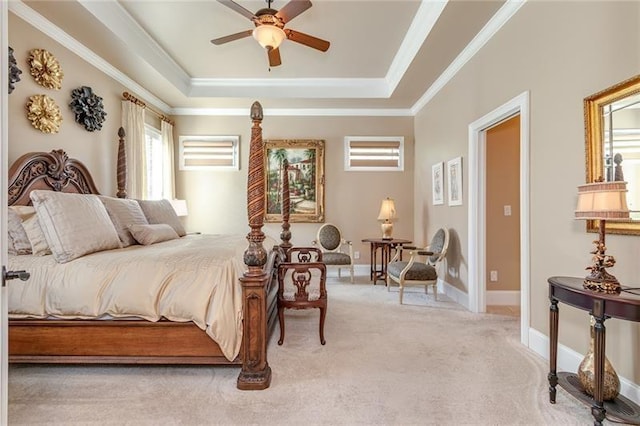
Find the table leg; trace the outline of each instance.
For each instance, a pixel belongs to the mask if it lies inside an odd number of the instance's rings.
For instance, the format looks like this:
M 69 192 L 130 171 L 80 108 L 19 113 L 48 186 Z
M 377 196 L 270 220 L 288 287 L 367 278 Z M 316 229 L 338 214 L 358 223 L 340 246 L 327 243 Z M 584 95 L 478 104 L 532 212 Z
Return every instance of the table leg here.
M 377 281 L 378 276 L 377 263 L 377 251 L 378 247 L 376 243 L 373 250 L 374 254 L 373 261 L 374 272 L 373 277 L 373 282 L 375 286 Z
M 389 255 L 391 250 L 389 248 L 389 244 L 386 244 L 382 246 L 382 263 L 380 266 L 380 277 L 384 280 L 385 286 L 387 283 L 387 263 L 389 263 Z
M 549 359 L 550 365 L 550 371 L 548 375 L 549 389 L 549 395 L 550 403 L 555 404 L 556 402 L 556 387 L 558 382 L 557 371 L 557 359 L 558 337 L 558 321 L 559 317 L 558 300 L 551 297 L 550 314 L 550 332 L 549 336 L 550 340 L 550 355 Z
M 595 330 L 594 359 L 595 363 L 594 368 L 595 383 L 594 390 L 594 401 L 591 412 L 595 420 L 594 422 L 594 426 L 601 426 L 606 414 L 603 402 L 604 386 L 603 387 L 605 356 L 605 328 L 604 324 L 605 318 L 600 316 L 595 318 L 594 332 Z
M 375 268 L 375 260 L 374 253 L 375 247 L 374 243 L 370 243 L 370 280 L 372 281 L 374 280 Z

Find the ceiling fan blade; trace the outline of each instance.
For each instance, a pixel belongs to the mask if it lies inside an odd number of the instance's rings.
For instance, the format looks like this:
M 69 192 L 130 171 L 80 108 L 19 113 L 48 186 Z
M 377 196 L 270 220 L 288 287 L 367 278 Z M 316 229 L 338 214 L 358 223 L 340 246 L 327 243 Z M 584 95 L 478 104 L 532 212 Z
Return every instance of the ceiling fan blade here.
M 212 43 L 216 45 L 220 45 L 226 43 L 243 38 L 247 37 L 251 35 L 252 35 L 252 30 L 247 30 L 245 31 L 229 35 L 215 39 L 211 40 L 211 44 Z
M 285 29 L 285 32 L 288 39 L 315 49 L 325 52 L 330 48 L 330 42 L 296 31 L 295 30 Z
M 311 1 L 307 0 L 291 0 L 276 13 L 276 17 L 280 18 L 283 23 L 287 23 L 297 16 L 311 7 L 312 5 Z
M 276 49 L 268 49 L 268 54 L 269 64 L 272 68 L 273 67 L 281 65 L 281 58 L 279 50 L 279 48 L 274 48 Z
M 257 19 L 256 18 L 255 14 L 242 6 L 236 3 L 232 0 L 218 0 L 218 2 L 230 8 L 251 20 Z

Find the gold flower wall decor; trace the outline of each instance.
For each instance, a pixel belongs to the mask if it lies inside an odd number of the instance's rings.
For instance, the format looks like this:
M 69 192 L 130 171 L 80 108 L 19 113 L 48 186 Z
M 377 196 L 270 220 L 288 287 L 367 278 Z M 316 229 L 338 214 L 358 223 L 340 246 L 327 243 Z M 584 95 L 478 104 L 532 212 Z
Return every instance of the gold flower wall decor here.
M 39 94 L 41 95 L 34 95 L 30 97 L 26 107 L 27 111 L 27 117 L 33 126 L 34 127 L 44 133 L 58 133 L 62 120 L 61 112 L 60 109 L 53 99 L 46 95 Z
M 30 66 L 30 73 L 34 78 L 37 83 L 46 88 L 58 90 L 62 88 L 62 80 L 64 75 L 61 67 L 57 59 L 51 53 L 44 49 L 32 49 L 29 53 L 28 61 Z

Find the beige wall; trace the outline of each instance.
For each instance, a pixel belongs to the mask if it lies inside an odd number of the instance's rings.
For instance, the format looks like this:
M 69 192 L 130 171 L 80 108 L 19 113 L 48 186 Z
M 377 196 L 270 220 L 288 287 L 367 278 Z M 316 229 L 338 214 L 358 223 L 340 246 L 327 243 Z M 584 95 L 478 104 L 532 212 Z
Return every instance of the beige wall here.
M 486 288 L 490 291 L 520 291 L 520 179 L 520 116 L 516 116 L 487 130 L 486 135 L 486 261 Z M 498 272 L 498 280 L 493 283 L 490 279 L 490 273 L 493 269 Z M 504 208 L 507 204 L 511 209 L 511 216 L 504 215 Z
M 121 97 L 124 87 L 53 40 L 11 13 L 9 13 L 9 45 L 13 48 L 18 66 L 22 71 L 21 81 L 17 82 L 15 89 L 9 96 L 9 136 L 8 159 L 9 165 L 22 154 L 34 151 L 43 151 L 48 152 L 54 149 L 64 149 L 69 156 L 79 159 L 89 167 L 100 191 L 108 195 L 115 195 L 116 189 L 115 167 L 118 143 L 117 131 L 121 124 Z M 83 85 L 91 87 L 96 95 L 101 96 L 107 116 L 100 131 L 89 132 L 75 122 L 74 115 L 68 105 L 71 100 L 71 91 Z M 34 128 L 26 117 L 25 107 L 29 97 L 36 94 L 45 94 L 54 99 L 60 108 L 63 120 L 58 134 L 45 134 Z M 49 51 L 58 59 L 64 74 L 61 90 L 51 90 L 38 85 L 29 73 L 27 60 L 30 49 L 43 48 Z
M 382 199 L 388 196 L 394 199 L 399 219 L 394 225 L 394 236 L 401 238 L 411 238 L 413 230 L 413 117 L 296 117 L 266 116 L 262 123 L 263 139 L 325 139 L 325 222 L 333 223 L 342 229 L 345 238 L 353 241 L 354 251 L 361 251 L 361 257 L 356 263 L 369 263 L 369 246 L 360 242 L 364 238 L 381 236 L 380 224 L 377 219 Z M 211 233 L 247 233 L 246 194 L 247 169 L 251 122 L 249 117 L 227 117 L 177 116 L 176 121 L 176 142 L 180 135 L 240 135 L 241 171 L 177 171 L 176 178 L 177 197 L 187 199 L 189 206 L 189 215 L 186 220 L 187 230 Z M 344 136 L 405 136 L 405 164 L 403 172 L 348 172 L 344 170 Z M 292 243 L 298 245 L 310 245 L 321 223 L 291 223 Z M 265 227 L 264 232 L 278 240 L 281 225 L 269 223 Z
M 548 277 L 555 275 L 583 276 L 590 261 L 593 235 L 585 233 L 585 223 L 572 219 L 575 206 L 577 185 L 584 183 L 585 146 L 582 98 L 639 73 L 640 65 L 640 2 L 561 2 L 529 1 L 518 12 L 415 118 L 416 157 L 415 238 L 423 238 L 441 224 L 452 226 L 458 239 L 448 259 L 448 281 L 467 291 L 468 275 L 466 268 L 468 252 L 468 200 L 465 194 L 463 207 L 431 206 L 431 195 L 417 189 L 430 183 L 430 165 L 437 161 L 445 161 L 459 155 L 468 156 L 468 125 L 526 90 L 530 92 L 530 184 L 531 250 L 530 301 L 531 327 L 548 336 Z M 640 382 L 640 363 L 635 355 L 640 344 L 640 327 L 633 323 L 611 320 L 607 324 L 607 355 L 620 374 L 636 383 Z M 612 272 L 624 283 L 637 285 L 640 278 L 640 241 L 638 237 L 612 235 L 607 237 L 608 252 L 615 255 L 618 262 Z M 561 306 L 559 339 L 561 343 L 581 353 L 586 353 L 589 338 L 587 314 L 570 307 Z M 466 187 L 467 165 L 463 160 Z

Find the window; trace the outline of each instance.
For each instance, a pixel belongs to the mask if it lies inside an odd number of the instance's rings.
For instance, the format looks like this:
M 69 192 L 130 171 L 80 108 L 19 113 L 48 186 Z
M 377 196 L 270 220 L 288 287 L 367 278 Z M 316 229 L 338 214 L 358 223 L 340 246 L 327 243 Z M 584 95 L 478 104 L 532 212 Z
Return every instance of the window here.
M 165 173 L 169 173 L 165 168 L 163 152 L 163 145 L 161 133 L 158 129 L 145 124 L 145 139 L 146 171 L 145 181 L 146 189 L 146 198 L 151 199 L 162 199 L 165 193 L 164 182 Z
M 404 137 L 386 137 L 364 136 L 347 136 L 345 139 L 345 170 L 350 171 L 403 171 L 404 167 Z
M 179 141 L 179 170 L 216 169 L 228 169 L 239 170 L 239 136 L 180 136 Z

